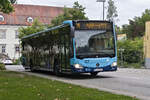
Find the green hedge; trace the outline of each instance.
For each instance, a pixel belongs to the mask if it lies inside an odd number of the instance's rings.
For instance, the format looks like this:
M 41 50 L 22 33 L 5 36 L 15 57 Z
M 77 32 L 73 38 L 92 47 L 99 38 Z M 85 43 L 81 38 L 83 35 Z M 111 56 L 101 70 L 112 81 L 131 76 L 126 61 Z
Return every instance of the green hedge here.
M 13 62 L 13 65 L 19 65 L 20 63 L 20 59 L 21 58 L 17 59 Z
M 5 65 L 2 63 L 0 63 L 0 70 L 6 70 Z
M 122 62 L 120 63 L 125 65 L 123 66 L 131 66 L 135 67 L 134 65 L 142 66 L 144 64 L 143 49 L 143 39 L 139 38 L 134 39 L 136 40 L 128 40 L 122 41 L 118 41 L 118 58 L 119 62 Z M 122 53 L 122 58 L 121 56 Z

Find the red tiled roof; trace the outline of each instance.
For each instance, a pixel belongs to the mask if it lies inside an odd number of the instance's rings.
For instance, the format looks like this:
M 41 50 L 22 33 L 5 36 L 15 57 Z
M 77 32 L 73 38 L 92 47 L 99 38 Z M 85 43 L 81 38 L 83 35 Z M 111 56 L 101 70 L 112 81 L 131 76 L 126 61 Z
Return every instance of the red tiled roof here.
M 14 5 L 15 11 L 11 13 L 8 15 L 9 14 L 4 14 L 0 12 L 0 15 L 3 15 L 5 19 L 2 23 L 1 21 L 0 24 L 11 25 L 29 25 L 31 24 L 27 22 L 27 18 L 30 17 L 34 18 L 33 19 L 37 18 L 38 20 L 44 24 L 50 24 L 51 20 L 55 17 L 58 16 L 58 15 L 63 13 L 63 8 L 59 7 L 46 6 L 32 5 L 14 4 L 16 5 Z

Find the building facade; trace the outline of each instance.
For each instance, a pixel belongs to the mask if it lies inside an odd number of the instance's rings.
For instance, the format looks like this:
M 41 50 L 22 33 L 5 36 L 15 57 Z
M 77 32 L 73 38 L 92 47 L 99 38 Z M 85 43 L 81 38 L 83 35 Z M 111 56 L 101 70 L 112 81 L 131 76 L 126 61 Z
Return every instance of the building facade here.
M 127 38 L 126 34 L 120 34 L 118 35 L 117 36 L 117 40 L 120 41 L 126 40 Z
M 150 21 L 146 22 L 146 30 L 144 40 L 144 50 L 145 62 L 145 66 L 146 68 L 150 68 Z
M 18 28 L 21 27 L 26 27 L 32 25 L 34 19 L 38 19 L 39 21 L 45 25 L 50 24 L 52 19 L 59 15 L 63 13 L 63 8 L 59 7 L 45 6 L 29 5 L 15 4 L 14 7 L 15 11 L 9 14 L 5 14 L 1 12 L 0 13 L 0 53 L 2 53 L 9 56 L 10 59 L 17 59 L 21 56 L 20 49 L 20 45 L 18 36 L 19 36 Z

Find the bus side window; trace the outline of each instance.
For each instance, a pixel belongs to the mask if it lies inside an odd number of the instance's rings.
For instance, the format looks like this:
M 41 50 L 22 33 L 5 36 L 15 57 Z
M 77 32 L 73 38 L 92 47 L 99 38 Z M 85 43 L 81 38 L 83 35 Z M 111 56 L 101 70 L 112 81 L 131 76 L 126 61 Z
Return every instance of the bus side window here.
M 73 39 L 71 37 L 69 45 L 70 49 L 70 55 L 69 53 L 71 59 L 72 58 L 73 58 L 74 51 L 72 50 L 74 50 L 73 45 Z

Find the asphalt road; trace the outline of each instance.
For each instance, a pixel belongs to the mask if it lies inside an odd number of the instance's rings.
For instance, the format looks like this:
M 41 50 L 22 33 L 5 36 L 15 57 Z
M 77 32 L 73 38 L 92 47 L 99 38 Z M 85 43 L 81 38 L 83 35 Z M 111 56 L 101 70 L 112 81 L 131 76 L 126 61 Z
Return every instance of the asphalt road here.
M 114 93 L 118 94 L 122 94 L 130 96 L 139 98 L 142 100 L 150 100 L 150 69 L 118 69 L 118 71 L 116 72 L 105 72 L 99 73 L 97 77 L 92 77 L 88 74 L 78 75 L 63 75 L 62 77 L 58 77 L 52 74 L 53 73 L 45 72 L 41 72 L 31 73 L 30 71 L 22 72 L 31 75 L 33 75 L 50 79 L 61 81 L 73 84 L 80 85 L 85 87 L 96 88 L 100 90 L 108 91 Z M 8 68 L 9 70 L 9 67 Z

